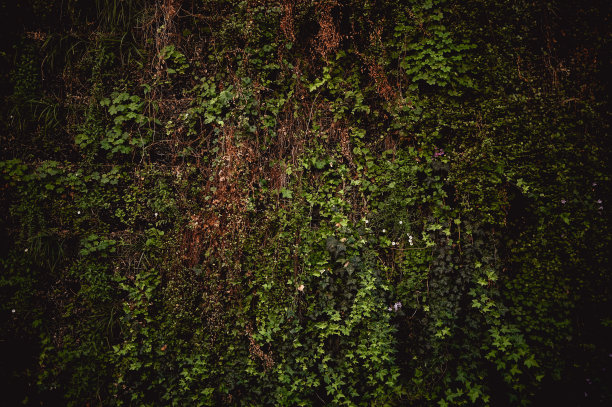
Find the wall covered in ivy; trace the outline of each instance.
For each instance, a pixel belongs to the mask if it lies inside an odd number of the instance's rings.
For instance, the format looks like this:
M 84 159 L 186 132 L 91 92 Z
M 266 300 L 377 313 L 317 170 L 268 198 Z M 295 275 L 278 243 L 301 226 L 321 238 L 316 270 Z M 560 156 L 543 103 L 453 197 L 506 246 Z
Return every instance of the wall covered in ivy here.
M 84 0 L 58 1 L 17 0 L 0 4 L 0 376 L 5 405 L 82 406 L 334 405 L 435 406 L 612 405 L 612 293 L 610 215 L 610 80 L 612 9 L 607 1 L 528 0 Z

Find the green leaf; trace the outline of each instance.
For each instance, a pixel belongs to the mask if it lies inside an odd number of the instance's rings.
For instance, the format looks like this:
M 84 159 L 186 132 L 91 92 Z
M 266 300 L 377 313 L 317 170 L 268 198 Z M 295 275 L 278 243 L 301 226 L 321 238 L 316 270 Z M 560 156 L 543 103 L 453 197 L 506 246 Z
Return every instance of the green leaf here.
M 292 191 L 288 189 L 282 187 L 281 192 L 283 198 L 291 199 L 293 196 Z

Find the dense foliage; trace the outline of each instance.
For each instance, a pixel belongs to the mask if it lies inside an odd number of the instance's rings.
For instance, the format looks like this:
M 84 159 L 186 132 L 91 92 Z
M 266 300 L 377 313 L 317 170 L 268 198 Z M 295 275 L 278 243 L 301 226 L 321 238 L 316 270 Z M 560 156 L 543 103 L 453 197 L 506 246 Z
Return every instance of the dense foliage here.
M 134 406 L 275 405 L 612 405 L 612 295 L 610 215 L 610 83 L 606 75 L 611 59 L 610 8 L 607 1 L 411 0 L 77 0 L 67 1 L 17 0 L 1 4 L 0 215 L 0 371 L 5 405 Z

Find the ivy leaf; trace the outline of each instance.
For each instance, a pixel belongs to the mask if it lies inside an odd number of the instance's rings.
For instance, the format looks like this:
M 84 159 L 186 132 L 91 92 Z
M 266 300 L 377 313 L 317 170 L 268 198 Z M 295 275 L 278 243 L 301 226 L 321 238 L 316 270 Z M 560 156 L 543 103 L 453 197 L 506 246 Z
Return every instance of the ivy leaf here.
M 562 213 L 560 216 L 563 221 L 564 222 L 569 225 L 570 221 L 569 217 L 569 213 Z
M 481 394 L 481 392 L 479 386 L 476 386 L 471 388 L 468 394 L 469 398 L 470 398 L 472 403 L 474 403 L 478 398 Z
M 529 368 L 535 367 L 539 367 L 539 365 L 535 359 L 533 354 L 526 360 L 525 360 L 524 364 Z
M 283 198 L 291 199 L 292 197 L 292 191 L 288 189 L 282 187 L 281 192 Z

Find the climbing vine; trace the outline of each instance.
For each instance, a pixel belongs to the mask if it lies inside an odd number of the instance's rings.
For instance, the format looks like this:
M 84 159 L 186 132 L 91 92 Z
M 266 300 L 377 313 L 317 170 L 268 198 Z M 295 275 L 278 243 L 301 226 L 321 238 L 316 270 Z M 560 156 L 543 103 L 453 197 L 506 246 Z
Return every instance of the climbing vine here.
M 415 405 L 604 405 L 611 402 L 612 336 L 609 212 L 609 83 L 604 71 L 610 58 L 609 7 L 596 2 L 422 1 L 99 1 L 93 2 L 17 2 L 0 10 L 1 18 L 14 21 L 1 48 L 0 193 L 0 266 L 2 379 L 10 405 Z

